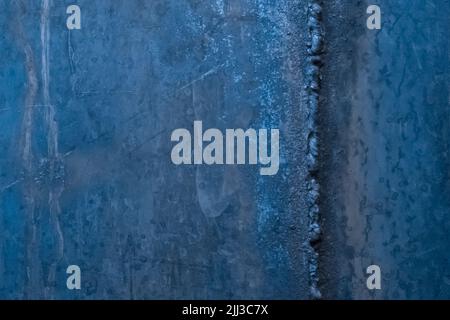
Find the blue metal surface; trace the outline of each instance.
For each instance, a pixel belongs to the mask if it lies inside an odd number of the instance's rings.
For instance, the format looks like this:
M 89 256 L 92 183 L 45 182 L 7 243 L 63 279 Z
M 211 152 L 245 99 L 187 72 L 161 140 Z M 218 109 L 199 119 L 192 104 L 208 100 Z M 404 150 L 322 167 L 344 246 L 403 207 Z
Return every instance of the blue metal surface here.
M 450 298 L 449 246 L 449 91 L 450 59 L 448 38 L 450 9 L 449 0 L 370 1 L 262 0 L 130 0 L 124 1 L 0 0 L 0 299 L 277 299 L 342 298 L 398 299 Z M 280 169 L 276 176 L 261 176 L 257 166 L 175 166 L 171 161 L 171 131 L 180 128 L 191 129 L 197 119 L 207 128 L 280 129 Z M 381 267 L 382 290 L 368 291 L 366 268 L 373 263 Z M 367 6 L 371 4 L 379 5 L 382 12 L 382 30 L 367 30 Z M 82 290 L 66 289 L 66 267 L 78 264 L 82 275 Z M 75 3 L 81 8 L 82 30 L 68 30 L 66 8 Z

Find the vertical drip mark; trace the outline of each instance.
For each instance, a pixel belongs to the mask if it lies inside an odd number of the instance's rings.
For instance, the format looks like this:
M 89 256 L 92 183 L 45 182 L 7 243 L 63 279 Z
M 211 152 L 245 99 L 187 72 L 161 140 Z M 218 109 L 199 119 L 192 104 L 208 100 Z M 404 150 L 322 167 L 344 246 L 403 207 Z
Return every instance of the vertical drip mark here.
M 40 32 L 41 38 L 41 67 L 42 87 L 44 103 L 46 110 L 45 118 L 48 130 L 47 135 L 47 139 L 49 174 L 49 189 L 48 202 L 51 222 L 55 233 L 56 241 L 56 252 L 54 261 L 50 265 L 48 273 L 46 293 L 48 296 L 50 288 L 54 287 L 56 276 L 56 268 L 63 256 L 64 246 L 64 239 L 59 219 L 61 212 L 59 200 L 63 189 L 63 175 L 64 169 L 58 146 L 58 125 L 56 119 L 56 113 L 50 97 L 50 63 L 49 59 L 50 53 L 50 10 L 51 0 L 42 0 L 41 7 Z
M 43 87 L 44 102 L 46 106 L 50 103 L 49 84 L 49 30 L 50 26 L 49 24 L 49 20 L 50 0 L 42 0 L 41 9 L 40 25 L 41 49 L 42 50 L 41 55 L 42 68 L 41 72 Z
M 307 95 L 306 100 L 308 113 L 307 117 L 308 133 L 307 149 L 308 171 L 308 201 L 310 225 L 309 226 L 309 239 L 311 250 L 309 265 L 310 279 L 310 294 L 313 299 L 321 299 L 321 293 L 319 288 L 318 261 L 318 254 L 317 247 L 321 239 L 321 232 L 319 222 L 319 185 L 317 177 L 318 165 L 318 147 L 317 124 L 317 116 L 319 105 L 319 94 L 321 83 L 321 74 L 322 56 L 324 49 L 324 44 L 322 22 L 322 12 L 321 1 L 311 0 L 308 9 L 308 28 L 309 32 L 308 55 L 308 60 L 306 72 L 306 81 L 307 85 L 306 90 Z
M 33 51 L 26 39 L 26 35 L 21 22 L 25 20 L 21 15 L 25 13 L 23 2 L 16 2 L 18 17 L 14 20 L 18 46 L 22 49 L 25 60 L 26 82 L 26 89 L 21 127 L 21 135 L 19 144 L 21 167 L 22 165 L 21 181 L 23 181 L 24 210 L 26 214 L 26 221 L 25 225 L 26 231 L 26 243 L 25 254 L 26 272 L 24 298 L 28 298 L 37 297 L 39 290 L 40 268 L 39 268 L 37 220 L 36 215 L 36 207 L 37 189 L 34 178 L 34 173 L 32 147 L 32 133 L 34 125 L 33 121 L 34 117 L 34 108 L 37 92 L 39 87 Z
M 22 158 L 25 170 L 30 174 L 32 170 L 32 159 L 31 138 L 33 126 L 33 120 L 34 112 L 33 107 L 37 92 L 38 88 L 38 83 L 32 49 L 28 43 L 24 45 L 24 52 L 26 61 L 27 83 L 27 91 L 25 101 L 25 110 L 23 118 L 22 126 L 23 130 L 22 145 Z
M 25 109 L 22 121 L 21 156 L 23 170 L 24 192 L 24 208 L 27 214 L 26 227 L 27 240 L 26 251 L 26 284 L 27 288 L 26 295 L 28 298 L 32 295 L 37 292 L 39 277 L 38 271 L 37 228 L 35 200 L 37 191 L 33 177 L 33 159 L 31 146 L 33 125 L 34 112 L 33 107 L 38 88 L 38 83 L 33 56 L 32 50 L 29 44 L 24 44 L 24 52 L 26 61 L 27 79 L 27 90 L 25 100 Z

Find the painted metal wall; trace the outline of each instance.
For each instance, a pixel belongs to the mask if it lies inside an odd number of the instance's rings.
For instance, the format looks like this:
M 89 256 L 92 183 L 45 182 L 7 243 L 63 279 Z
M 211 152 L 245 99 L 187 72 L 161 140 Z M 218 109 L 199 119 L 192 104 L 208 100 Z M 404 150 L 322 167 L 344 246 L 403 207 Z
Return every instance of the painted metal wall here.
M 82 11 L 82 30 L 68 30 L 66 8 L 75 2 L 63 0 L 0 0 L 0 298 L 125 299 L 292 298 L 450 298 L 447 249 L 450 205 L 448 195 L 449 44 L 448 39 L 450 4 L 448 0 L 371 1 L 259 0 L 126 0 L 75 1 Z M 261 176 L 256 166 L 175 166 L 171 161 L 171 131 L 180 128 L 192 129 L 193 121 L 202 120 L 205 128 L 279 128 L 281 133 L 281 168 L 276 176 Z M 382 291 L 367 291 L 365 270 L 372 263 L 382 267 Z M 78 264 L 82 271 L 82 291 L 66 289 L 67 265 Z M 382 10 L 382 30 L 366 29 L 367 5 L 378 4 Z
M 307 32 L 304 1 L 213 1 L 179 0 L 77 1 L 82 13 L 82 29 L 69 31 L 66 27 L 66 9 L 73 1 L 4 1 L 0 1 L 2 45 L 0 100 L 1 144 L 0 298 L 153 298 L 309 298 L 310 272 L 309 220 L 307 212 L 304 160 L 306 141 L 301 99 Z M 174 166 L 170 160 L 172 131 L 178 128 L 192 129 L 193 120 L 202 120 L 205 128 L 281 128 L 281 171 L 275 176 L 260 176 L 258 168 L 246 166 Z M 73 263 L 82 269 L 82 291 L 69 291 L 66 287 L 66 267 Z

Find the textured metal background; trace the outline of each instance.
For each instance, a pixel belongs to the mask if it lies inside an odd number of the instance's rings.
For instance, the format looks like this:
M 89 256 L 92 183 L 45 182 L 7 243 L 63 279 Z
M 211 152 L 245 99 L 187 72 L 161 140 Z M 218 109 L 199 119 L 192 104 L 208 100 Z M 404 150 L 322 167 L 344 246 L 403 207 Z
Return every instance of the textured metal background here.
M 326 298 L 450 298 L 449 240 L 449 44 L 450 4 L 448 0 L 368 1 L 258 0 L 130 0 L 124 1 L 0 0 L 0 299 L 47 298 L 78 299 L 247 298 L 300 299 L 317 298 L 320 292 Z M 205 128 L 281 128 L 281 164 L 278 176 L 260 176 L 257 167 L 241 166 L 204 167 L 172 165 L 170 134 L 176 128 L 191 128 L 194 120 L 202 120 Z M 367 291 L 365 268 L 371 264 L 381 265 L 382 291 Z M 367 5 L 376 3 L 382 7 L 382 31 L 366 30 Z M 82 30 L 67 31 L 66 7 L 74 2 L 82 8 Z M 73 263 L 82 268 L 82 291 L 66 290 L 66 268 Z M 320 207 L 321 239 L 316 232 Z
M 382 30 L 374 31 L 364 28 L 366 17 L 365 10 L 370 1 L 328 1 L 324 7 L 327 17 L 324 21 L 327 39 L 326 65 L 323 69 L 323 82 L 320 133 L 322 167 L 320 171 L 321 183 L 323 241 L 320 249 L 322 290 L 325 297 L 352 298 L 421 299 L 450 298 L 450 256 L 448 252 L 450 219 L 449 176 L 450 127 L 449 76 L 450 57 L 449 53 L 450 3 L 446 0 L 424 1 L 375 1 L 382 8 Z M 382 272 L 382 290 L 368 291 L 366 287 L 366 267 L 372 264 L 380 265 Z
M 306 6 L 300 1 L 137 1 L 76 1 L 82 11 L 82 29 L 69 32 L 66 27 L 66 7 L 74 1 L 1 1 L 0 106 L 1 144 L 0 298 L 308 298 L 310 294 L 308 229 L 309 225 L 305 196 L 305 120 L 300 101 L 306 48 Z M 261 177 L 257 167 L 240 166 L 216 167 L 173 166 L 170 159 L 170 133 L 177 128 L 192 128 L 193 120 L 202 120 L 205 128 L 280 128 L 282 139 L 280 172 L 275 177 Z M 66 266 L 76 264 L 82 268 L 82 291 L 72 292 L 66 289 Z

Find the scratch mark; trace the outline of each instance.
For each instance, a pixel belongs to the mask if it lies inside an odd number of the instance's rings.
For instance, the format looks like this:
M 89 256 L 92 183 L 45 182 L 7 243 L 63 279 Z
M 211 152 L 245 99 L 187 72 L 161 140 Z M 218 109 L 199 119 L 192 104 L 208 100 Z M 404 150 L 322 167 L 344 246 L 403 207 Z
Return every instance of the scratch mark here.
M 0 189 L 0 194 L 6 191 L 16 185 L 22 181 L 24 180 L 22 179 L 18 179 L 1 188 Z
M 196 79 L 183 86 L 177 90 L 176 91 L 177 93 L 189 87 L 199 81 L 201 81 L 205 78 L 212 74 L 213 74 L 218 71 L 218 70 L 224 66 L 224 64 L 222 64 L 220 65 L 215 67 L 206 72 Z

